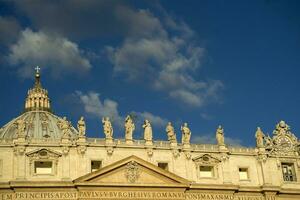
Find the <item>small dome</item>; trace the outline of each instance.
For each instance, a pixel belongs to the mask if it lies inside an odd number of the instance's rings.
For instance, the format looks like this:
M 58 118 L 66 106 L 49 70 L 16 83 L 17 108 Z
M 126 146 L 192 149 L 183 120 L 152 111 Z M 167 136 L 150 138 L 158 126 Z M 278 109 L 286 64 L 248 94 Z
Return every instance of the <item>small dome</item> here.
M 60 123 L 64 120 L 63 119 L 47 111 L 27 111 L 18 117 L 12 120 L 0 129 L 0 139 L 12 139 L 17 137 L 17 121 L 21 119 L 25 122 L 25 135 L 27 139 L 43 139 L 47 138 L 52 139 L 62 139 L 63 133 L 60 127 Z M 78 134 L 76 129 L 72 126 L 70 126 L 70 132 L 71 138 L 75 138 Z

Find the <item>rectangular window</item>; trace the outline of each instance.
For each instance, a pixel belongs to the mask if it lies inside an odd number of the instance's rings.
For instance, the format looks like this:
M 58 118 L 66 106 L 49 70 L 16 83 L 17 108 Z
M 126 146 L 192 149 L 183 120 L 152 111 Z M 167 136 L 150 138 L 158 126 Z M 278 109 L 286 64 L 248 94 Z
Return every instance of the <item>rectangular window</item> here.
M 102 166 L 102 161 L 91 161 L 91 172 L 93 172 L 99 170 Z
M 249 180 L 248 168 L 239 168 L 239 179 L 242 180 Z
M 35 161 L 34 164 L 34 170 L 35 174 L 52 174 L 53 171 L 52 166 L 52 162 L 50 161 Z
M 159 162 L 158 165 L 159 168 L 166 170 L 168 170 L 168 163 L 163 162 Z
M 285 181 L 293 182 L 297 181 L 296 176 L 294 165 L 291 163 L 282 163 L 282 167 L 283 179 Z
M 214 167 L 212 166 L 200 166 L 200 177 L 209 178 L 214 177 Z

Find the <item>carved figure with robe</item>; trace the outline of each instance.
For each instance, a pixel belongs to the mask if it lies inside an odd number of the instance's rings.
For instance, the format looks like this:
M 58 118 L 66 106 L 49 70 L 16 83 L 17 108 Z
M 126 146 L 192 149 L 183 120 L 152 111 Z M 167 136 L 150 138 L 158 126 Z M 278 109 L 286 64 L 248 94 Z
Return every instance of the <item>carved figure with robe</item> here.
M 145 123 L 141 126 L 144 128 L 144 139 L 147 143 L 147 141 L 152 141 L 152 128 L 150 123 L 149 120 L 146 119 L 144 122 Z
M 217 143 L 219 146 L 223 146 L 225 145 L 224 138 L 224 128 L 223 130 L 222 126 L 219 125 L 219 126 L 216 132 L 216 137 Z
M 168 140 L 172 143 L 177 143 L 176 134 L 174 130 L 174 126 L 173 128 L 171 121 L 170 123 L 169 121 L 166 127 L 166 131 L 168 138 Z
M 185 144 L 190 144 L 191 132 L 189 128 L 187 123 L 184 123 L 182 127 L 181 125 L 182 139 L 182 143 Z
M 132 118 L 128 115 L 125 119 L 125 138 L 127 141 L 131 141 L 133 138 L 133 132 L 135 129 L 135 124 L 133 122 Z
M 26 122 L 22 119 L 18 119 L 16 122 L 17 130 L 17 137 L 25 137 Z
M 63 117 L 63 119 L 59 121 L 59 127 L 62 131 L 62 137 L 65 138 L 69 138 L 70 136 L 70 129 L 71 125 L 69 121 L 68 122 L 66 117 Z
M 112 139 L 113 135 L 113 128 L 111 123 L 109 117 L 103 117 L 102 120 L 103 128 L 106 139 Z
M 256 145 L 259 149 L 260 148 L 264 147 L 264 138 L 265 136 L 260 127 L 258 127 L 256 133 L 255 132 L 256 141 Z
M 81 137 L 85 136 L 86 132 L 86 127 L 84 119 L 85 118 L 81 116 L 77 124 L 78 132 L 79 132 L 79 136 Z

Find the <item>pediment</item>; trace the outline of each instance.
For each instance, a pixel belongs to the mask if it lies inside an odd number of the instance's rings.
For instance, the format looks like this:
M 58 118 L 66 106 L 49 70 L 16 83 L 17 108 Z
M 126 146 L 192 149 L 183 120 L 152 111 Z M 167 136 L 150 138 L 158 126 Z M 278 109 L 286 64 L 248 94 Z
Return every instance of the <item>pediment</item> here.
M 148 186 L 181 187 L 186 187 L 189 185 L 189 181 L 170 172 L 162 169 L 142 159 L 135 156 L 131 156 L 116 162 L 97 171 L 90 173 L 79 178 L 74 181 L 75 185 L 112 185 L 144 186 Z
M 45 148 L 40 148 L 42 149 L 37 149 L 29 152 L 25 154 L 29 157 L 42 158 L 57 158 L 61 156 L 62 154 L 59 152 L 49 149 Z
M 213 155 L 209 154 L 203 154 L 201 155 L 200 155 L 192 159 L 193 161 L 197 163 L 210 164 L 215 164 L 221 162 L 221 159 Z

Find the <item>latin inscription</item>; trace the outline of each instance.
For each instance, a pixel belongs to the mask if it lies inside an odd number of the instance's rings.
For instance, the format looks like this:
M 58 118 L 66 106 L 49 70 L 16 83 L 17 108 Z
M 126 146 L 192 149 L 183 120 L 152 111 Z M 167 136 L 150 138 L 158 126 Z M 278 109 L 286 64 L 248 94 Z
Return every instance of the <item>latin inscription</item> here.
M 58 200 L 67 199 L 71 200 L 78 199 L 96 199 L 100 200 L 115 199 L 127 199 L 131 198 L 135 199 L 157 199 L 188 200 L 265 200 L 265 197 L 261 196 L 245 196 L 229 194 L 197 193 L 168 192 L 154 192 L 148 191 L 150 192 L 140 191 L 81 191 L 79 192 L 26 192 L 4 193 L 0 193 L 0 200 L 27 200 L 31 199 L 46 200 Z M 275 200 L 275 196 L 274 198 L 267 197 L 268 200 Z

